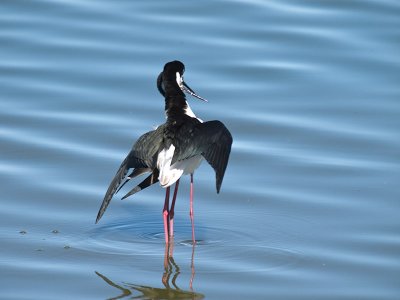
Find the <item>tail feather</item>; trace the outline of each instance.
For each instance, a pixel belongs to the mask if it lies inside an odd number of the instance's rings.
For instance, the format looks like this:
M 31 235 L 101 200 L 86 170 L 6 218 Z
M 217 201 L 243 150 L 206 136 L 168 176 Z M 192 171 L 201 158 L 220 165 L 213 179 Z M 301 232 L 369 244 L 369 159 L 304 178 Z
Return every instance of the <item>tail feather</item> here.
M 121 165 L 115 176 L 111 182 L 107 191 L 105 195 L 97 216 L 96 220 L 95 224 L 96 223 L 100 220 L 108 206 L 112 198 L 116 192 L 118 187 L 121 183 L 122 181 L 125 177 L 128 171 L 127 160 L 125 159 Z
M 127 176 L 127 178 L 121 186 L 120 184 L 120 186 L 115 193 L 116 194 L 121 190 L 124 185 L 132 179 L 143 174 L 144 173 L 149 172 L 152 170 L 148 168 L 136 168 L 138 169 L 134 169 L 131 174 Z
M 123 195 L 122 200 L 148 187 L 157 182 L 158 182 L 159 171 L 156 169 L 155 169 L 152 174 L 151 174 L 139 184 L 135 187 L 129 192 L 124 196 Z

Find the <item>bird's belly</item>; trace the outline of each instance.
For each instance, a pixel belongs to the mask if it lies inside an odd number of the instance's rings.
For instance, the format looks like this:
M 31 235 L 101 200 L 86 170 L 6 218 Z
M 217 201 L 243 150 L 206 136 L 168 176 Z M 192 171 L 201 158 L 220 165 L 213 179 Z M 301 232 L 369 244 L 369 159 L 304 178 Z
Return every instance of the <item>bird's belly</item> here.
M 169 149 L 165 149 L 159 153 L 157 162 L 157 166 L 159 170 L 159 182 L 162 187 L 167 187 L 175 183 L 182 175 L 186 174 L 190 174 L 194 172 L 194 170 L 198 168 L 202 160 L 202 156 L 198 155 L 187 159 L 176 162 L 172 165 L 171 164 L 172 159 L 175 148 L 172 144 Z
M 172 165 L 171 168 L 182 169 L 183 169 L 183 174 L 190 174 L 194 172 L 194 170 L 198 168 L 201 163 L 203 158 L 201 155 L 197 155 L 188 159 L 177 162 Z

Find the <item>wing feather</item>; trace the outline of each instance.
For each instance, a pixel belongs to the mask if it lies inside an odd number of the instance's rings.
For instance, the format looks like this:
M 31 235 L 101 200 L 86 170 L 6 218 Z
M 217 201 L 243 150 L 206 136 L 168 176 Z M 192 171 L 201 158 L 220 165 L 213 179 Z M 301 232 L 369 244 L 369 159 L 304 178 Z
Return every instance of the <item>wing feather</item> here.
M 116 174 L 111 182 L 105 195 L 102 203 L 97 215 L 95 223 L 96 223 L 100 220 L 108 206 L 113 196 L 117 190 L 122 181 L 125 177 L 128 171 L 127 162 L 127 158 L 126 158 L 121 165 Z
M 122 197 L 122 201 L 123 200 L 132 195 L 148 187 L 157 182 L 158 182 L 158 177 L 159 173 L 158 169 L 155 169 L 149 176 L 131 190 L 124 196 Z
M 176 149 L 171 163 L 189 158 L 198 155 L 202 155 L 213 168 L 216 173 L 216 188 L 218 193 L 219 193 L 222 182 L 229 158 L 233 139 L 231 134 L 222 122 L 218 121 L 210 121 L 208 122 L 194 124 L 191 128 L 185 128 L 185 134 L 177 135 L 174 142 Z
M 100 220 L 108 206 L 112 198 L 125 178 L 130 168 L 139 169 L 144 169 L 151 171 L 156 168 L 157 154 L 162 144 L 163 136 L 163 125 L 154 130 L 146 133 L 140 137 L 133 146 L 132 149 L 122 163 L 110 184 L 105 194 L 104 198 L 97 215 L 96 223 Z M 137 174 L 142 171 L 138 169 Z M 134 174 L 136 174 L 134 170 Z

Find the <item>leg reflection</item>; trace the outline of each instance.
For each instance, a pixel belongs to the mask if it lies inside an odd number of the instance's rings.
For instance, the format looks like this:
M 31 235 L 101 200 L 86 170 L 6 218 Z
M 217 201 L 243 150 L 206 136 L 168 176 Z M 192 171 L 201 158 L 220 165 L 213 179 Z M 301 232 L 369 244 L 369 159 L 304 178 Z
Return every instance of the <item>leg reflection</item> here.
M 194 257 L 196 243 L 194 242 L 192 246 L 191 264 L 191 276 L 189 284 L 190 290 L 193 291 L 193 283 L 195 274 Z
M 178 278 L 181 273 L 181 269 L 173 257 L 174 245 L 174 241 L 172 237 L 167 245 L 165 245 L 164 258 L 164 271 L 162 275 L 162 282 L 163 288 L 127 283 L 125 281 L 121 284 L 117 284 L 98 272 L 94 272 L 109 285 L 120 290 L 122 293 L 118 296 L 109 299 L 124 299 L 122 298 L 133 299 L 141 298 L 150 299 L 203 299 L 204 295 L 193 291 L 193 285 L 195 274 L 194 258 L 195 256 L 195 244 L 192 245 L 191 262 L 190 268 L 191 272 L 189 283 L 189 290 L 184 290 L 179 287 L 177 282 Z
M 170 281 L 175 288 L 178 289 L 180 288 L 176 284 L 176 280 L 181 272 L 178 264 L 176 264 L 173 256 L 174 242 L 173 237 L 172 237 L 169 244 L 166 244 L 165 248 L 164 257 L 164 272 L 162 278 L 162 282 L 166 288 L 170 288 Z M 189 284 L 190 290 L 193 291 L 193 284 L 195 273 L 194 259 L 195 249 L 195 243 L 192 244 L 191 263 L 190 267 L 191 269 L 191 274 Z M 173 275 L 172 281 L 170 280 L 172 273 Z

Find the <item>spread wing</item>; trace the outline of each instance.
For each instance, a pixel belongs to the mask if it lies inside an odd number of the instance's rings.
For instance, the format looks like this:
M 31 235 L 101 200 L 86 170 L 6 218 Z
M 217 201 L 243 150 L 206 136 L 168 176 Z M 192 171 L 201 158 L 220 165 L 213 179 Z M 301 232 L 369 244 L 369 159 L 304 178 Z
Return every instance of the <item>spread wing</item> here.
M 184 128 L 184 134 L 175 136 L 175 140 L 173 142 L 176 148 L 171 164 L 197 155 L 202 155 L 213 168 L 216 173 L 216 185 L 217 193 L 219 193 L 222 182 L 229 158 L 233 139 L 231 134 L 221 121 L 210 121 L 207 122 L 195 124 L 189 128 Z
M 155 169 L 157 160 L 157 155 L 162 145 L 164 129 L 165 125 L 161 125 L 155 130 L 146 133 L 141 136 L 136 142 L 132 148 L 131 152 L 127 156 L 128 161 L 127 163 L 129 168 L 146 168 Z
M 164 127 L 163 125 L 154 130 L 146 133 L 137 140 L 132 149 L 120 166 L 116 174 L 111 182 L 105 195 L 96 219 L 96 223 L 100 220 L 108 206 L 112 198 L 117 191 L 122 182 L 131 168 L 135 169 L 129 177 L 128 180 L 146 172 L 153 170 L 156 167 L 157 155 L 162 144 Z

